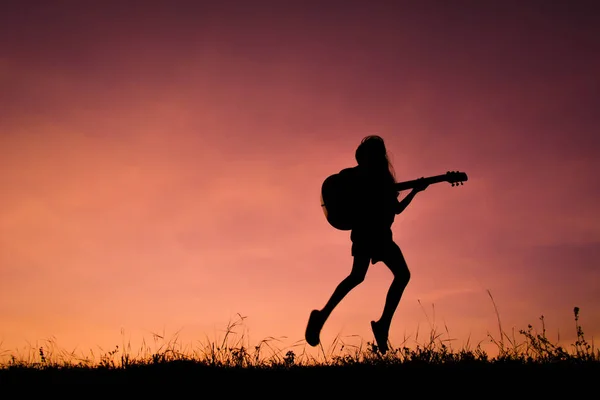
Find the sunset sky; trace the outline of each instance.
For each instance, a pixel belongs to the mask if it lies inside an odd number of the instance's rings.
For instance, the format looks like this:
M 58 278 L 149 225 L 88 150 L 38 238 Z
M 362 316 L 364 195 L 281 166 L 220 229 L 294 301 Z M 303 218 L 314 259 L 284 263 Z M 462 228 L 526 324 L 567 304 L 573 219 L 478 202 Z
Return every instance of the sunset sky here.
M 0 352 L 29 346 L 50 337 L 66 350 L 112 348 L 127 339 L 134 345 L 158 332 L 192 345 L 203 338 L 221 337 L 228 322 L 243 314 L 250 341 L 281 337 L 281 348 L 302 341 L 310 310 L 321 307 L 351 268 L 349 232 L 335 230 L 325 221 L 319 202 L 321 184 L 328 175 L 355 164 L 354 151 L 364 135 L 379 134 L 386 140 L 399 181 L 459 170 L 470 176 L 463 186 L 431 185 L 395 221 L 393 232 L 413 275 L 391 325 L 391 346 L 423 342 L 434 324 L 455 340 L 454 345 L 488 343 L 487 333 L 500 336 L 491 292 L 507 334 L 539 323 L 543 314 L 550 339 L 574 342 L 573 307 L 579 306 L 586 339 L 600 338 L 600 74 L 600 23 L 589 2 L 505 1 L 388 1 L 211 1 L 11 1 L 0 5 Z M 379 318 L 392 275 L 382 262 L 370 267 L 366 280 L 335 309 L 320 336 L 326 349 L 337 336 L 373 341 L 369 321 Z

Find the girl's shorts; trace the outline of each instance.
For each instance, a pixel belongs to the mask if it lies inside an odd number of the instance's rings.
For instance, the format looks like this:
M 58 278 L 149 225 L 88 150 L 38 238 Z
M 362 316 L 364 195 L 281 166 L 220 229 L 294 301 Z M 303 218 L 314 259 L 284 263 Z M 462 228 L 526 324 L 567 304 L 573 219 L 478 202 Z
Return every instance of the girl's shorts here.
M 400 252 L 399 246 L 390 238 L 389 240 L 367 241 L 357 241 L 353 242 L 351 252 L 353 257 L 359 256 L 368 257 L 372 264 L 385 260 L 387 255 L 396 252 Z

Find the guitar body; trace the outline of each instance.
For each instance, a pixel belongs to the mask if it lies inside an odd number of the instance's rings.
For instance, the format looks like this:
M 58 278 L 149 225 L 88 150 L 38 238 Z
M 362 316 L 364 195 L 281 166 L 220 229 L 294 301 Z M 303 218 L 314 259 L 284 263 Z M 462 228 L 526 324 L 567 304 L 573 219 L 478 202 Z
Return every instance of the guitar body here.
M 352 230 L 353 201 L 354 195 L 352 192 L 353 188 L 354 175 L 351 168 L 347 168 L 336 174 L 331 175 L 324 180 L 321 189 L 321 206 L 325 216 L 330 225 L 339 230 Z
M 354 182 L 355 176 L 353 168 L 346 168 L 338 173 L 328 176 L 324 181 L 321 188 L 321 204 L 322 210 L 326 219 L 331 226 L 339 230 L 347 231 L 352 229 L 352 221 L 354 213 L 354 205 L 353 200 L 355 196 L 353 192 L 355 186 Z M 468 180 L 467 174 L 463 172 L 453 171 L 449 171 L 445 174 L 424 178 L 420 178 L 429 184 L 444 182 L 450 183 L 454 186 L 462 185 L 464 181 Z M 395 185 L 398 191 L 414 188 L 420 182 L 419 178 L 411 181 L 400 182 Z

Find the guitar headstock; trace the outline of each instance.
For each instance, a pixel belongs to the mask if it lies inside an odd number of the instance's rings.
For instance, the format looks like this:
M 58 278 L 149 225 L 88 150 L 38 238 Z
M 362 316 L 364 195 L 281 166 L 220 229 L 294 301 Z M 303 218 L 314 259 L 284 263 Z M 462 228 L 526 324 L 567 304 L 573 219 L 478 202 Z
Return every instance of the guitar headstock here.
M 454 186 L 463 185 L 463 182 L 468 180 L 468 176 L 465 172 L 455 171 L 448 171 L 446 174 L 446 180 Z

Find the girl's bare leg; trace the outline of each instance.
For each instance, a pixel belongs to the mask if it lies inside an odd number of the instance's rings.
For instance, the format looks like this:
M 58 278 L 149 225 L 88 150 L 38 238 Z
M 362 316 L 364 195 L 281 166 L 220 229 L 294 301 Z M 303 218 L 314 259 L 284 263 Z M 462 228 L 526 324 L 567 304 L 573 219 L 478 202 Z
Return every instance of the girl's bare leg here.
M 336 288 L 325 306 L 320 310 L 313 310 L 310 316 L 305 335 L 306 340 L 310 345 L 314 346 L 318 345 L 320 332 L 325 322 L 335 308 L 351 290 L 364 281 L 370 262 L 370 257 L 355 256 L 351 272 Z
M 322 317 L 325 321 L 334 309 L 349 292 L 364 281 L 370 262 L 370 258 L 357 256 L 354 259 L 351 273 L 339 284 L 326 304 L 320 311 Z
M 392 272 L 394 277 L 388 291 L 382 315 L 378 321 L 371 323 L 374 331 L 378 346 L 382 353 L 387 352 L 387 340 L 392 318 L 398 306 L 404 291 L 410 279 L 410 272 L 402 253 L 399 247 L 394 243 L 386 253 L 382 260 Z

